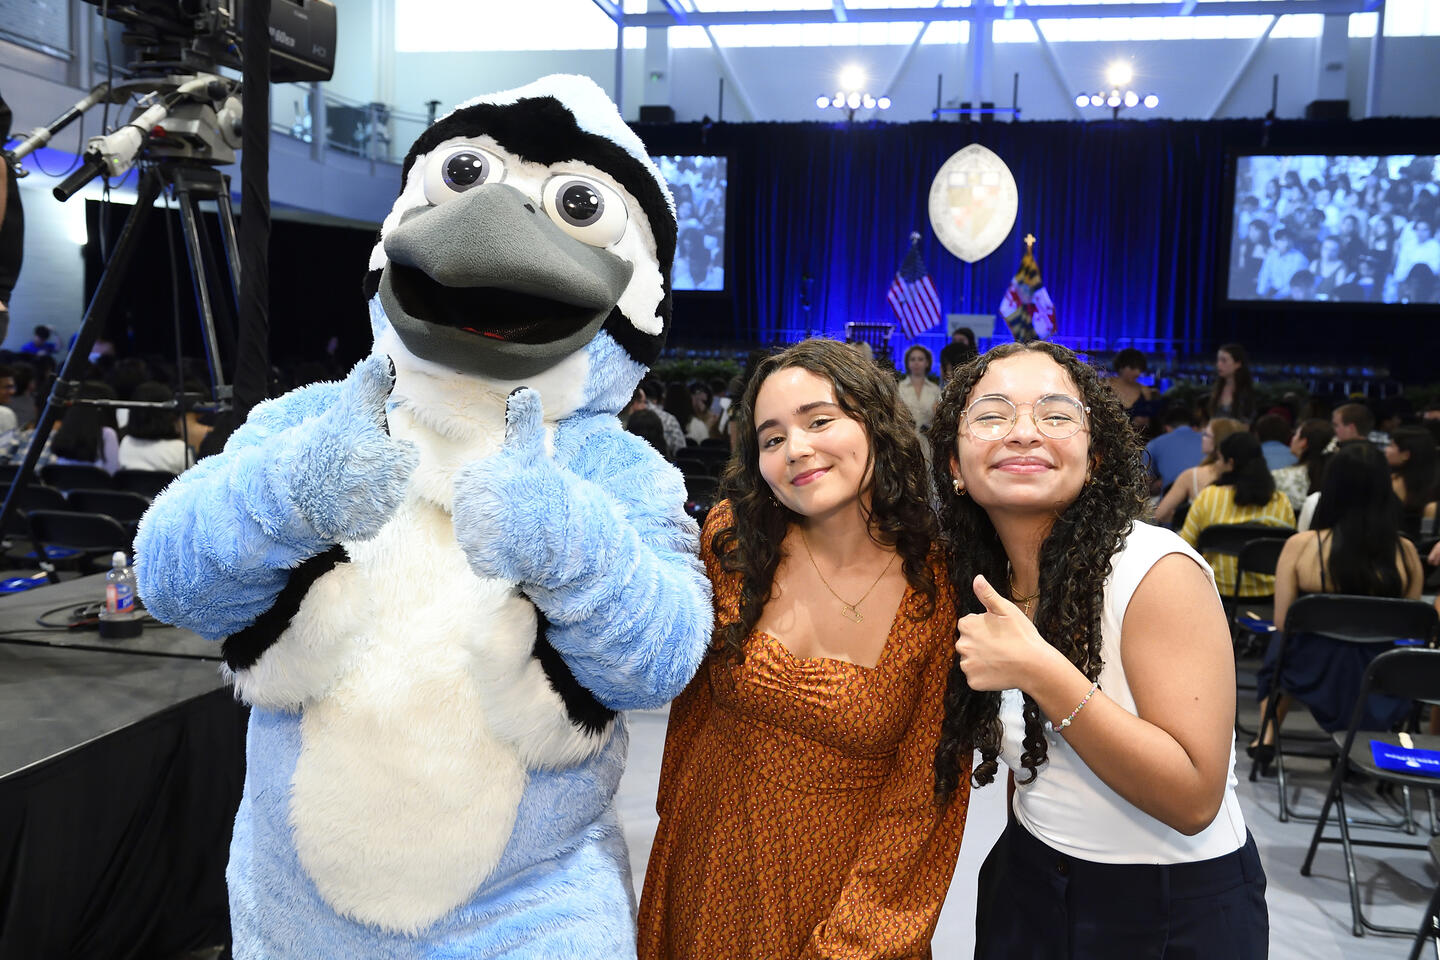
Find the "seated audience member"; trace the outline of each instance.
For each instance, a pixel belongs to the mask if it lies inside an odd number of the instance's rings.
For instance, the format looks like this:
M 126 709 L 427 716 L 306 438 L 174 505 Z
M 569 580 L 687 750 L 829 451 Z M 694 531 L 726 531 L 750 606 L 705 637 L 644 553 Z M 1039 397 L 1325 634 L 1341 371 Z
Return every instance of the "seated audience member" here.
M 1440 480 L 1437 470 L 1437 453 L 1436 442 L 1428 430 L 1417 426 L 1405 426 L 1395 430 L 1383 452 L 1391 473 L 1392 489 L 1401 503 L 1402 517 L 1402 531 L 1411 536 L 1419 534 L 1420 520 L 1427 504 L 1431 504 L 1437 498 L 1437 484 Z
M 949 382 L 955 371 L 978 355 L 973 346 L 957 341 L 953 341 L 942 348 L 940 355 L 941 377 L 942 386 Z
M 9 404 L 16 394 L 16 385 L 14 373 L 11 366 L 0 364 L 0 435 L 16 430 L 19 425 L 18 416 Z
M 714 394 L 709 385 L 702 381 L 697 380 L 688 385 L 694 416 L 687 427 L 687 435 L 698 441 L 717 436 L 719 414 L 712 410 Z
M 20 349 L 22 353 L 44 356 L 54 355 L 59 347 L 52 339 L 53 333 L 50 327 L 42 324 L 34 328 L 32 341 L 25 343 Z
M 1211 420 L 1201 431 L 1202 458 L 1199 464 L 1180 473 L 1155 509 L 1154 521 L 1165 526 L 1172 523 L 1180 506 L 1188 501 L 1193 503 L 1203 490 L 1215 482 L 1224 472 L 1217 446 L 1233 433 L 1246 431 L 1245 423 L 1229 418 L 1217 418 Z
M 7 404 L 16 415 L 18 427 L 23 430 L 31 429 L 38 421 L 38 411 L 34 394 L 36 386 L 34 368 L 27 362 L 17 359 L 10 367 L 14 383 L 14 393 Z
M 1175 403 L 1166 408 L 1162 422 L 1164 433 L 1147 442 L 1146 453 L 1151 475 L 1158 480 L 1161 492 L 1170 488 L 1183 471 L 1198 465 L 1205 456 L 1203 435 L 1193 427 L 1195 413 L 1183 404 Z
M 1291 231 L 1287 228 L 1279 228 L 1271 234 L 1272 247 L 1266 255 L 1258 272 L 1256 291 L 1261 298 L 1283 297 L 1288 294 L 1291 280 L 1295 273 L 1306 268 L 1309 262 L 1304 253 L 1293 247 Z
M 1197 545 L 1201 531 L 1212 525 L 1245 523 L 1290 528 L 1295 527 L 1295 514 L 1286 495 L 1276 488 L 1255 436 L 1243 431 L 1231 434 L 1219 443 L 1219 460 L 1223 473 L 1214 483 L 1202 491 L 1191 506 L 1179 535 L 1193 547 Z M 1236 556 L 1210 553 L 1203 555 L 1214 570 L 1217 588 L 1222 596 L 1234 595 L 1237 569 Z M 1274 577 L 1247 573 L 1240 587 L 1239 596 L 1263 596 L 1273 593 Z
M 1324 420 L 1313 418 L 1301 421 L 1290 437 L 1289 450 L 1296 460 L 1294 465 L 1271 470 L 1277 488 L 1286 494 L 1294 510 L 1299 513 L 1306 499 L 1311 493 L 1319 490 L 1324 466 L 1328 456 L 1327 449 L 1334 439 L 1334 430 L 1330 423 Z
M 671 381 L 666 387 L 664 407 L 676 420 L 688 441 L 696 445 L 710 435 L 708 427 L 703 419 L 697 414 L 695 401 L 684 383 Z
M 1285 419 L 1276 414 L 1267 413 L 1257 419 L 1253 431 L 1260 443 L 1262 452 L 1268 468 L 1272 471 L 1295 465 L 1297 458 L 1290 449 L 1291 430 Z
M 1300 596 L 1317 593 L 1419 598 L 1423 579 L 1417 550 L 1399 531 L 1399 504 L 1391 492 L 1385 458 L 1372 444 L 1355 442 L 1345 444 L 1329 461 L 1313 530 L 1298 533 L 1287 540 L 1276 567 L 1274 624 L 1282 630 L 1289 607 Z M 1304 702 L 1324 730 L 1335 731 L 1347 728 L 1366 666 L 1386 647 L 1367 643 L 1349 643 L 1330 637 L 1301 634 L 1288 639 L 1278 690 L 1274 685 L 1274 665 L 1280 643 L 1276 634 L 1256 679 L 1262 713 L 1271 692 L 1282 696 L 1276 707 L 1277 723 L 1283 720 L 1291 698 Z M 1365 729 L 1388 729 L 1409 710 L 1409 702 L 1374 696 L 1369 699 Z M 1266 728 L 1263 739 L 1252 741 L 1249 753 L 1266 762 L 1273 754 L 1274 729 Z
M 647 409 L 640 409 L 632 412 L 625 426 L 627 431 L 640 437 L 650 443 L 662 457 L 668 457 L 667 450 L 668 449 L 660 419 L 654 412 Z
M 686 446 L 686 436 L 679 422 L 673 414 L 666 410 L 663 404 L 665 391 L 660 382 L 652 377 L 646 377 L 640 384 L 640 388 L 645 394 L 648 409 L 656 413 L 662 424 L 669 458 L 673 459 L 678 452 Z
M 1143 353 L 1134 347 L 1118 351 L 1112 361 L 1115 377 L 1106 379 L 1106 383 L 1119 400 L 1137 435 L 1145 436 L 1157 411 L 1157 392 L 1152 388 L 1139 382 L 1139 376 L 1148 371 L 1148 364 Z
M 132 411 L 126 435 L 120 442 L 118 456 L 120 468 L 124 469 L 160 471 L 179 474 L 196 461 L 194 452 L 181 437 L 179 416 L 175 410 L 139 408 Z M 152 381 L 138 384 L 133 392 L 133 399 L 142 402 L 162 402 L 174 399 L 173 391 L 163 383 Z
M 65 410 L 63 420 L 57 422 L 48 444 L 50 463 L 99 466 L 113 475 L 119 468 L 118 450 L 119 440 L 114 424 L 113 409 L 82 405 L 74 405 Z M 112 388 L 101 382 L 90 381 L 82 384 L 79 393 L 81 399 L 117 399 Z
M 1375 429 L 1376 422 L 1373 412 L 1363 403 L 1351 402 L 1336 407 L 1332 414 L 1331 421 L 1337 443 L 1352 440 L 1368 440 Z

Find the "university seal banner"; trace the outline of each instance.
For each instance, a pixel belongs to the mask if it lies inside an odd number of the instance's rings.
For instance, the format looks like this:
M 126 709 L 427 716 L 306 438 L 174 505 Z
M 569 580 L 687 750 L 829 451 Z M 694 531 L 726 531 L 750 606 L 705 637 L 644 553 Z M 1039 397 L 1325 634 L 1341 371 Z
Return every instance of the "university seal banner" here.
M 1009 234 L 1015 222 L 1018 206 L 1018 193 L 1013 175 L 1000 157 L 981 145 L 971 144 L 949 157 L 942 166 L 933 181 L 929 193 L 929 217 L 933 230 L 947 250 L 964 261 L 973 263 L 992 253 Z

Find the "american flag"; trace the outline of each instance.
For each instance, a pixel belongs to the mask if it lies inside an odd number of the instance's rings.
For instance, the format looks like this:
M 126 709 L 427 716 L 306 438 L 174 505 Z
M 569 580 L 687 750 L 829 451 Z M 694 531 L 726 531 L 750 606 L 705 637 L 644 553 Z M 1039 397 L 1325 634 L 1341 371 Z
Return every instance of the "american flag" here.
M 912 340 L 942 320 L 941 304 L 933 283 L 927 273 L 919 252 L 918 234 L 912 234 L 911 247 L 887 293 L 887 300 L 897 320 L 907 336 Z

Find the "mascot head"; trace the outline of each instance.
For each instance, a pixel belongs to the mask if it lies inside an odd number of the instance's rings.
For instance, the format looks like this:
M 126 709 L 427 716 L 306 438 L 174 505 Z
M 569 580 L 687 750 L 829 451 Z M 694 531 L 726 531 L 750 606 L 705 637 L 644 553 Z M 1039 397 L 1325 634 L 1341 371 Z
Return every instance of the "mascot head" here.
M 417 139 L 404 161 L 401 193 L 383 224 L 365 282 L 377 340 L 397 361 L 413 359 L 430 370 L 442 369 L 502 386 L 545 380 L 552 371 L 587 384 L 564 408 L 619 409 L 663 345 L 671 316 L 670 271 L 677 237 L 673 200 L 660 173 L 606 94 L 589 77 L 556 75 L 515 90 L 476 98 L 436 122 Z M 553 408 L 547 396 L 547 417 L 568 412 Z

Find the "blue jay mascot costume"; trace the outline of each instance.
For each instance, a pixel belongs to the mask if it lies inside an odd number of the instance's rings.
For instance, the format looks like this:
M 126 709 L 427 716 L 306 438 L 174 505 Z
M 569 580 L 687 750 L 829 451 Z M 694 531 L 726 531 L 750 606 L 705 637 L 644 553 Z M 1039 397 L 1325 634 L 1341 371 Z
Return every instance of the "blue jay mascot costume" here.
M 251 706 L 244 796 L 236 817 L 227 877 L 237 958 L 634 958 L 634 897 L 624 839 L 613 800 L 628 748 L 624 710 L 664 705 L 690 680 L 710 640 L 711 606 L 680 474 L 616 420 L 667 335 L 676 222 L 670 193 L 644 148 L 600 88 L 586 78 L 557 76 L 465 104 L 423 132 L 403 163 L 403 188 L 381 231 L 366 280 L 376 344 L 344 381 L 307 386 L 256 407 L 222 452 L 190 469 L 156 499 L 137 536 L 139 591 L 154 616 L 222 642 L 237 695 Z

